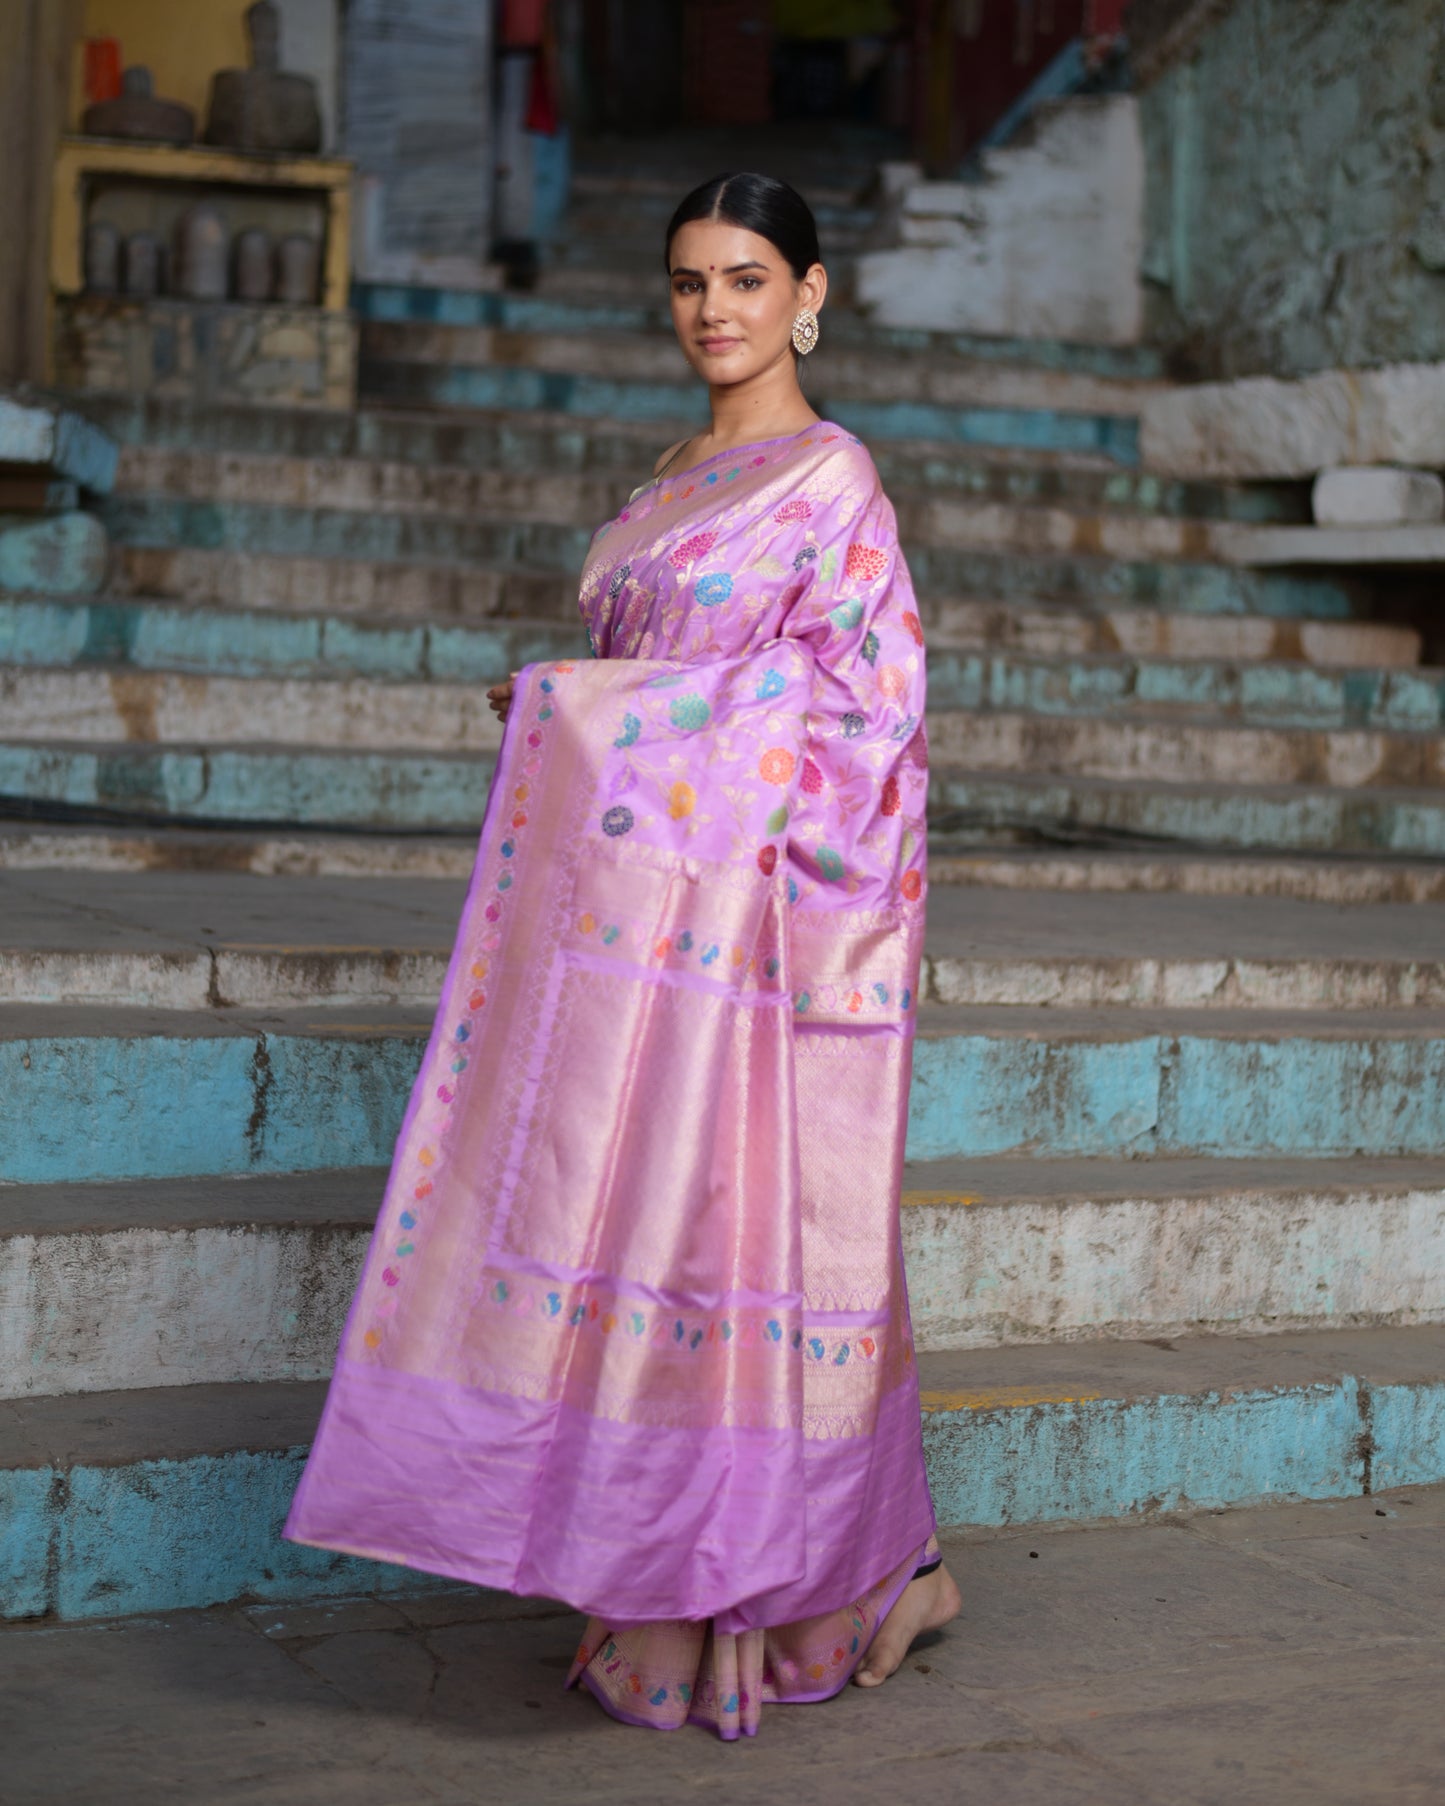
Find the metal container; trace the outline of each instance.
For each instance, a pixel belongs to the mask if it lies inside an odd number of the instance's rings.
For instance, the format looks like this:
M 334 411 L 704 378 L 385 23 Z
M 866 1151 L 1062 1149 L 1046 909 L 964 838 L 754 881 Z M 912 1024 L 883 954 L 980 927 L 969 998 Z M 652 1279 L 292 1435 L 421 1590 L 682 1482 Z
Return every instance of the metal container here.
M 205 202 L 188 209 L 176 223 L 173 292 L 179 296 L 195 300 L 224 300 L 228 293 L 228 233 L 223 217 L 217 208 Z
M 316 238 L 302 234 L 290 234 L 280 241 L 277 258 L 278 277 L 275 294 L 277 299 L 289 305 L 303 306 L 317 304 L 322 247 Z

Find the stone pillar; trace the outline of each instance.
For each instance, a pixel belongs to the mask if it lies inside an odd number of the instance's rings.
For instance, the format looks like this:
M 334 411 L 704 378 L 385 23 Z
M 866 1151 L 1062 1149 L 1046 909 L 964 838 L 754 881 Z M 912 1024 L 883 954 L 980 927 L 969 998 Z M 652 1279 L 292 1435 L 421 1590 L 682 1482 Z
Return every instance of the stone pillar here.
M 84 0 L 6 0 L 0 11 L 0 209 L 0 384 L 44 380 L 46 359 L 48 252 L 53 163 L 57 138 L 64 128 L 73 53 L 81 32 Z

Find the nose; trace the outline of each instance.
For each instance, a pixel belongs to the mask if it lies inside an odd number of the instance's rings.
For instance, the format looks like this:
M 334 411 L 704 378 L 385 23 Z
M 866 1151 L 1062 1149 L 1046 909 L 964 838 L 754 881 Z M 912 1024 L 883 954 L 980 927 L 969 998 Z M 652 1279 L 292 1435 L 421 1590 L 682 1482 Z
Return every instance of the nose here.
M 726 307 L 726 291 L 719 285 L 709 284 L 705 293 L 701 313 L 701 320 L 707 324 L 715 324 L 724 322 L 727 316 Z

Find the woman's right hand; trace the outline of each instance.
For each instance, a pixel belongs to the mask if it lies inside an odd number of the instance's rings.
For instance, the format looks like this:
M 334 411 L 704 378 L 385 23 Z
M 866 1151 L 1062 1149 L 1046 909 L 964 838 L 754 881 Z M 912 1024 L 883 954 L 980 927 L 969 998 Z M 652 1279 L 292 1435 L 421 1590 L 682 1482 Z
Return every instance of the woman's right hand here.
M 506 683 L 493 686 L 486 693 L 489 704 L 500 720 L 505 723 L 514 696 L 515 680 L 517 673 L 513 672 Z

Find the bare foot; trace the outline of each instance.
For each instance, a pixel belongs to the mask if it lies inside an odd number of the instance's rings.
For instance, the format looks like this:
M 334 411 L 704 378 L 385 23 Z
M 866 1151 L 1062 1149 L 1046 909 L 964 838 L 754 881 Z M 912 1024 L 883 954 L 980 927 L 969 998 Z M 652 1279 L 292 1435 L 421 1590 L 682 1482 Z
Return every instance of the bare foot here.
M 945 1566 L 940 1566 L 933 1573 L 911 1580 L 879 1627 L 854 1677 L 855 1684 L 866 1687 L 880 1685 L 899 1668 L 917 1635 L 942 1627 L 958 1615 L 962 1604 L 960 1592 Z

